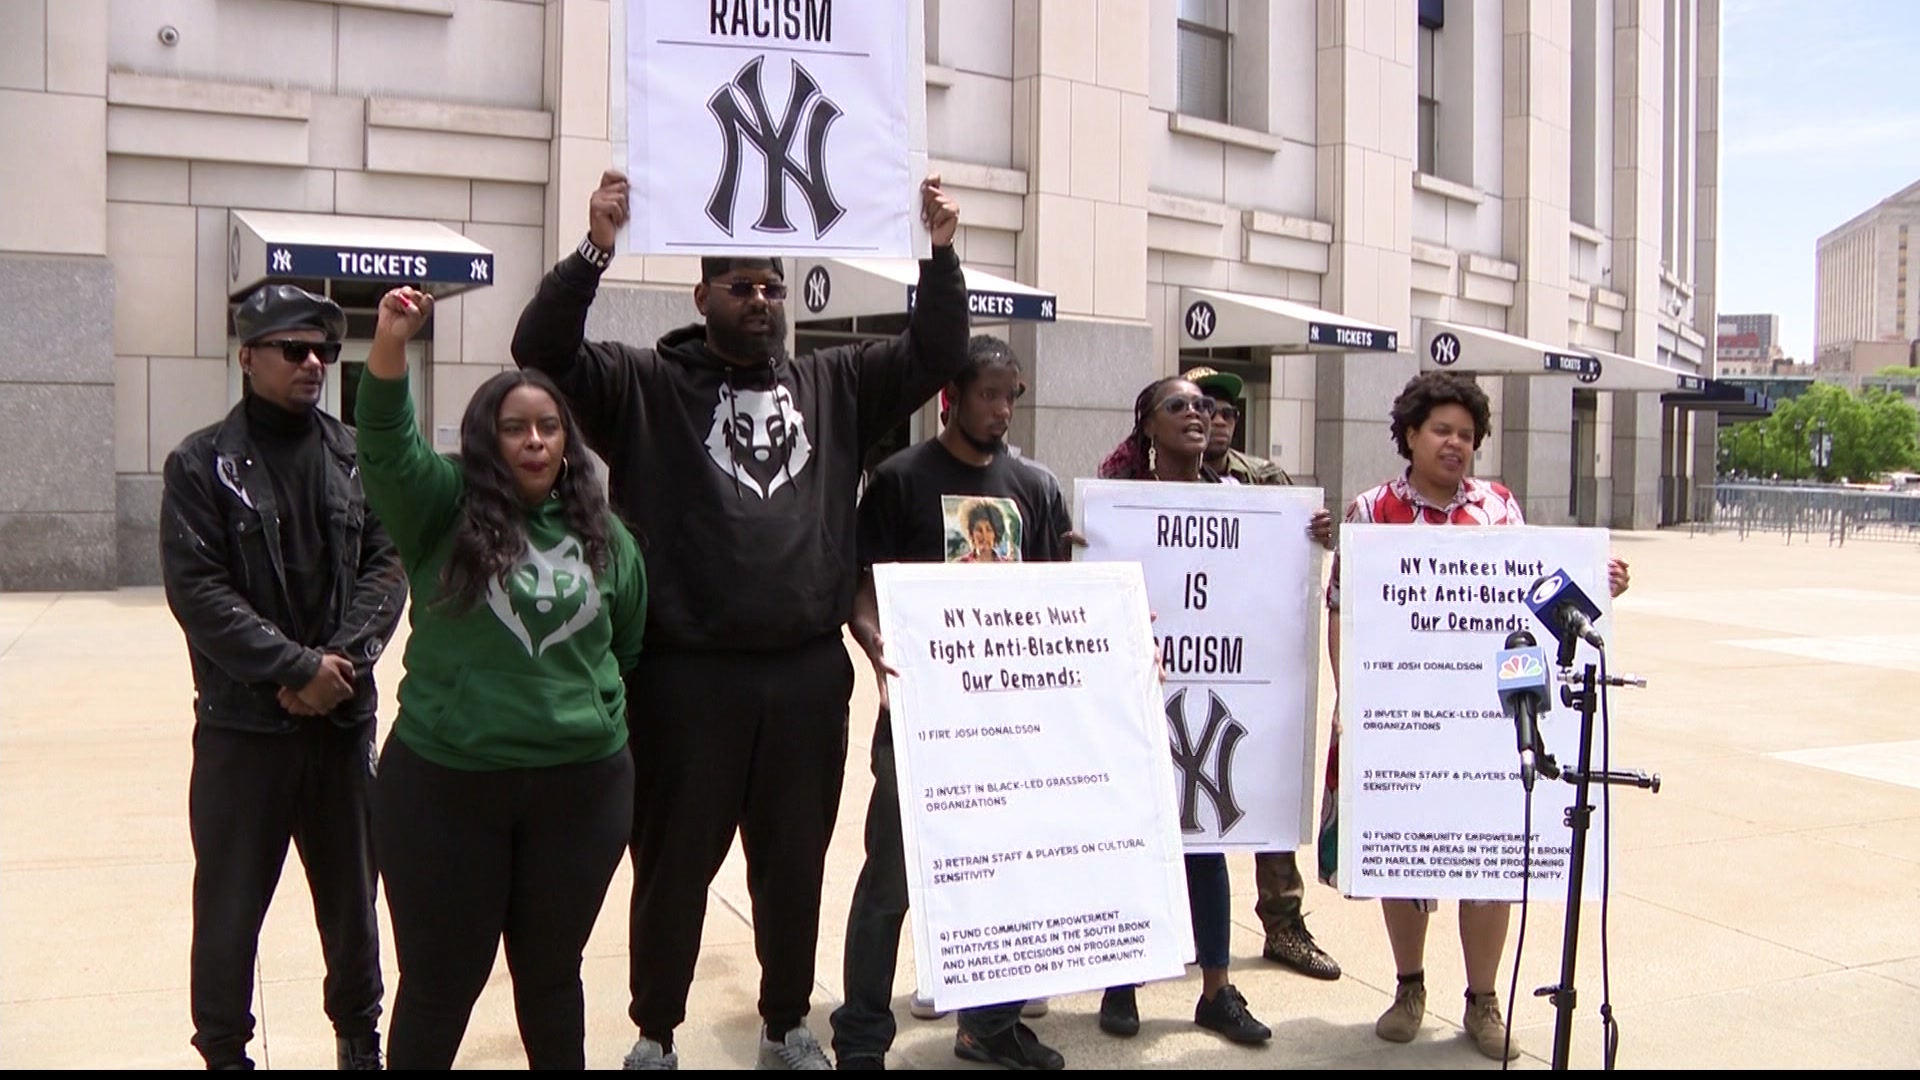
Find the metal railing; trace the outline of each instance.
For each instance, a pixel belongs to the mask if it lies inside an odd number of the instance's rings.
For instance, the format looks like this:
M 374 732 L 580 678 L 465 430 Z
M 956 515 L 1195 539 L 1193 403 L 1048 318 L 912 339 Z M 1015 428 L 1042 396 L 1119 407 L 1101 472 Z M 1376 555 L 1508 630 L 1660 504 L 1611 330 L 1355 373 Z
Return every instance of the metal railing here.
M 1844 487 L 1741 482 L 1725 482 L 1695 486 L 1689 534 L 1735 530 L 1743 540 L 1751 533 L 1782 534 L 1789 545 L 1797 534 L 1807 543 L 1823 536 L 1831 546 L 1843 545 L 1849 540 L 1893 541 L 1920 544 L 1920 492 L 1866 491 Z

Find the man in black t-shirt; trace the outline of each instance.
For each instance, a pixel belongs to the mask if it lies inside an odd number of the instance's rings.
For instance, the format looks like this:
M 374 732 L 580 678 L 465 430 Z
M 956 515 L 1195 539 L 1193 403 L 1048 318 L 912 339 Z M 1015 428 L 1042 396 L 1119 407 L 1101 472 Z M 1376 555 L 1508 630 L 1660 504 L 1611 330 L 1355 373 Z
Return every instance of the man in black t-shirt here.
M 1057 479 L 1041 466 L 1009 453 L 1004 442 L 1014 403 L 1024 388 L 1018 359 L 1004 341 L 980 334 L 969 341 L 967 364 L 944 391 L 945 425 L 938 436 L 894 455 L 873 471 L 858 509 L 858 544 L 864 574 L 850 627 L 879 675 L 880 711 L 871 749 L 875 782 L 865 825 L 866 860 L 856 886 L 849 915 L 844 962 L 845 1003 L 832 1014 L 833 1042 L 839 1069 L 881 1069 L 897 1029 L 890 1003 L 900 935 L 909 901 L 883 658 L 871 572 L 872 565 L 888 562 L 1002 562 L 1067 560 L 1071 521 Z M 957 1058 L 1015 1069 L 1060 1070 L 1065 1060 L 1021 1021 L 1022 1001 L 961 1011 L 954 1050 Z

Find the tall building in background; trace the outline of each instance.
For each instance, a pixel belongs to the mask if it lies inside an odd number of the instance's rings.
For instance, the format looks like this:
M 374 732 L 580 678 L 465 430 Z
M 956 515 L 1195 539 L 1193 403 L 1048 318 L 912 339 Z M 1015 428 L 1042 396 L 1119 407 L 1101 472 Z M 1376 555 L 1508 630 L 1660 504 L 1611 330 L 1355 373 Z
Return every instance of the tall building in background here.
M 1916 182 L 1818 239 L 1816 246 L 1816 367 L 1824 374 L 1859 377 L 1888 366 L 1913 366 L 1920 361 L 1914 346 L 1920 339 L 1920 243 L 1920 182 Z
M 1417 370 L 1470 371 L 1490 393 L 1497 415 L 1475 470 L 1515 489 L 1531 521 L 1641 528 L 1684 518 L 1694 482 L 1711 478 L 1716 420 L 1753 402 L 1713 381 L 1721 0 L 913 0 L 925 31 L 924 88 L 932 162 L 965 208 L 958 242 L 975 296 L 976 330 L 1010 337 L 1031 366 L 1012 439 L 1066 478 L 1085 475 L 1129 428 L 1132 397 L 1149 380 L 1203 361 L 1247 379 L 1245 443 L 1341 503 L 1403 468 L 1386 435 L 1389 402 Z M 424 429 L 448 450 L 472 389 L 506 365 L 513 322 L 546 267 L 579 243 L 589 194 L 615 152 L 608 89 L 622 85 L 609 56 L 629 0 L 0 0 L 0 413 L 19 452 L 0 458 L 0 590 L 155 583 L 161 463 L 183 434 L 220 418 L 242 392 L 228 316 L 236 299 L 263 281 L 292 281 L 332 295 L 350 311 L 350 337 L 327 404 L 348 416 L 386 270 L 412 264 L 445 294 L 412 364 Z M 821 259 L 794 269 L 794 347 L 893 335 L 904 326 L 913 266 Z M 591 312 L 593 335 L 645 344 L 692 318 L 697 258 L 618 256 Z M 893 435 L 897 443 L 928 433 L 931 407 Z
M 1715 375 L 1722 377 L 1743 377 L 1782 374 L 1791 363 L 1780 347 L 1780 318 L 1773 314 L 1722 314 L 1718 320 L 1715 354 Z

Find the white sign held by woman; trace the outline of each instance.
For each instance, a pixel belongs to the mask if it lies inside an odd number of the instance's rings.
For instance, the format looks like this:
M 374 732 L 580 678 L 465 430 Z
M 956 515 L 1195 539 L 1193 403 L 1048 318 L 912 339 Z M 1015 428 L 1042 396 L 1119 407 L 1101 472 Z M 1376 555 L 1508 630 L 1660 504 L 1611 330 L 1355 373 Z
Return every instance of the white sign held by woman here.
M 915 186 L 926 173 L 922 5 L 901 0 L 701 0 L 616 0 L 611 16 L 616 44 L 612 67 L 613 164 L 630 177 L 632 215 L 619 250 L 639 254 L 722 254 L 905 257 L 930 253 Z
M 1194 954 L 1179 833 L 1176 824 L 1144 588 L 1136 565 L 879 565 L 874 570 L 881 628 L 889 659 L 902 674 L 888 683 L 919 990 L 943 1009 L 971 1007 L 1177 977 Z
M 1078 556 L 1089 561 L 1139 561 L 1156 621 L 1152 626 L 1167 674 L 1164 713 L 1186 850 L 1198 852 L 1295 851 L 1310 832 L 1321 606 L 1319 587 L 1323 550 L 1308 539 L 1307 528 L 1324 495 L 1317 488 L 1079 479 L 1075 485 L 1087 547 Z
M 1603 638 L 1610 634 L 1607 530 L 1516 526 L 1425 528 L 1350 524 L 1341 528 L 1341 641 L 1338 884 L 1347 897 L 1518 901 L 1524 876 L 1526 806 L 1514 722 L 1503 713 L 1498 694 L 1496 656 L 1513 630 L 1528 630 L 1543 648 L 1551 670 L 1556 650 L 1554 638 L 1526 605 L 1529 586 L 1547 573 L 1563 568 L 1602 612 L 1595 624 Z M 1574 793 L 1571 785 L 1542 777 L 1536 782 L 1532 805 L 1531 896 L 1565 896 L 1570 836 L 1562 821 Z M 1539 730 L 1547 748 L 1568 768 L 1578 762 L 1579 716 L 1560 702 L 1557 684 Z M 1588 861 L 1606 842 L 1596 813 Z M 1582 642 L 1575 663 L 1599 662 L 1592 647 Z M 1591 866 L 1583 884 L 1597 896 L 1598 878 Z M 1593 756 L 1597 767 L 1605 742 L 1596 730 Z

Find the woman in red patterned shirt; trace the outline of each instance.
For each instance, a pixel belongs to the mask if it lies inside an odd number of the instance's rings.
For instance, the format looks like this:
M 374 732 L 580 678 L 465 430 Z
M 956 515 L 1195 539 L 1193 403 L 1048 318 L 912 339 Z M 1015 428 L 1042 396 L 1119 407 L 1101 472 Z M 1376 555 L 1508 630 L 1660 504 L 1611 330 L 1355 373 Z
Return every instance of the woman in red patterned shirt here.
M 1485 392 L 1469 379 L 1446 371 L 1421 374 L 1408 383 L 1391 408 L 1391 433 L 1400 455 L 1411 463 L 1402 476 L 1359 495 L 1350 505 L 1344 519 L 1352 523 L 1428 525 L 1524 525 L 1522 510 L 1511 492 L 1502 485 L 1468 476 L 1466 472 L 1490 425 L 1490 406 Z M 1462 901 L 1458 914 L 1468 985 L 1463 1027 L 1482 1053 L 1497 1060 L 1518 1055 L 1518 1049 L 1510 1046 L 1495 987 L 1508 929 L 1510 904 Z M 1408 1042 L 1416 1037 L 1425 1016 L 1424 957 L 1428 921 L 1437 901 L 1406 899 L 1381 902 L 1399 978 L 1394 1003 L 1376 1022 L 1376 1035 L 1389 1041 Z M 1337 700 L 1326 776 L 1319 844 L 1321 880 L 1334 885 L 1337 844 L 1337 770 L 1340 724 Z M 1340 667 L 1340 563 L 1336 554 L 1328 595 L 1328 651 L 1337 690 Z M 1616 597 L 1628 587 L 1628 568 L 1623 560 L 1610 560 L 1609 587 Z

